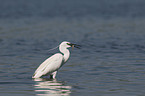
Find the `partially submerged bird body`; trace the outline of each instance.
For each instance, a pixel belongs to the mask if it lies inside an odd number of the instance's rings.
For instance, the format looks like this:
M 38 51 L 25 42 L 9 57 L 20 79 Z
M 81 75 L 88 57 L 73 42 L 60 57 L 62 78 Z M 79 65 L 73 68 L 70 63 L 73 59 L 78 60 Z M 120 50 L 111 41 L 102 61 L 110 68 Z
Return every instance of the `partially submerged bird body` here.
M 56 76 L 58 69 L 62 67 L 61 66 L 65 63 L 66 63 L 69 58 L 70 54 L 69 50 L 66 48 L 72 47 L 75 45 L 70 43 L 70 42 L 65 41 L 63 42 L 59 45 L 59 49 L 61 53 L 57 53 L 53 55 L 44 61 L 36 70 L 33 76 L 31 77 L 34 78 L 39 78 L 45 75 L 50 75 L 50 79 L 54 79 Z
M 47 74 L 49 75 L 54 72 L 58 70 L 62 65 L 63 60 L 62 55 L 63 54 L 58 53 L 56 54 L 55 54 L 49 58 L 47 59 L 38 67 L 33 76 L 33 78 L 39 78 L 44 75 L 48 75 Z M 55 61 L 55 65 L 54 67 L 54 63 Z

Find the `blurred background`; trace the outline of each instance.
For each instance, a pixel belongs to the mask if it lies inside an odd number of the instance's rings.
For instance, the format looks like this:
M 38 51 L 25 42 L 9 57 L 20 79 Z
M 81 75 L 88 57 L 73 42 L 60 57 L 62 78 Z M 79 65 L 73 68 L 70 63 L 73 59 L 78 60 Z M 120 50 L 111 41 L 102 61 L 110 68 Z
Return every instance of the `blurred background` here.
M 133 96 L 144 96 L 145 92 L 144 90 L 145 86 L 144 79 L 145 81 L 145 31 L 145 0 L 1 0 L 0 3 L 0 95 L 3 96 L 65 96 Z M 47 51 L 59 45 L 63 41 L 69 41 L 75 43 L 80 44 L 83 48 L 71 50 L 71 55 L 70 59 L 60 70 L 57 76 L 57 80 L 46 80 L 42 79 L 36 80 L 31 79 L 31 77 L 38 66 L 47 58 L 59 50 Z

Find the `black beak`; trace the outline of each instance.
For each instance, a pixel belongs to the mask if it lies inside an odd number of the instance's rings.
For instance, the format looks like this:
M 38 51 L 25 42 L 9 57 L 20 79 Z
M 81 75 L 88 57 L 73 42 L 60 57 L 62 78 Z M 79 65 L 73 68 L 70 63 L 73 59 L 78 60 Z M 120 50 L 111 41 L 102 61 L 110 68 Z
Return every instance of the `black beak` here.
M 78 44 L 69 43 L 71 44 L 67 44 L 69 45 L 73 48 L 74 47 L 80 49 L 81 45 L 76 45 Z

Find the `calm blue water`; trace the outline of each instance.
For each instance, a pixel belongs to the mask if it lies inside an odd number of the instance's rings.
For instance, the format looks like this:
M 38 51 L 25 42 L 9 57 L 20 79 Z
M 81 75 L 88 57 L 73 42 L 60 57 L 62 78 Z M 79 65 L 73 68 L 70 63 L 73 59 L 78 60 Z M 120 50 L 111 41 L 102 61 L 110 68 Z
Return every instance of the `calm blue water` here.
M 0 96 L 144 96 L 145 92 L 145 53 L 145 1 L 143 0 L 90 0 L 40 0 L 3 0 L 0 4 Z M 71 56 L 68 62 L 60 69 L 56 80 L 38 79 L 32 79 L 31 77 L 38 66 L 47 58 L 59 50 L 48 51 L 48 50 L 57 46 L 64 40 L 80 44 L 83 48 L 71 50 Z

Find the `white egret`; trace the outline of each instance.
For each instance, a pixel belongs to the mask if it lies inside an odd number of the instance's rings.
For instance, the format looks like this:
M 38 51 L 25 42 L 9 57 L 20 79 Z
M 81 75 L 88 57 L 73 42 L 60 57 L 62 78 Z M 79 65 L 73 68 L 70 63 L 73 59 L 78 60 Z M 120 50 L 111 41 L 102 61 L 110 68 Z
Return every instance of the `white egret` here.
M 72 47 L 72 48 L 74 47 L 79 48 L 79 45 L 73 44 L 69 42 L 65 41 L 64 41 L 59 45 L 59 49 L 61 53 L 57 53 L 45 60 L 36 70 L 33 76 L 31 77 L 34 78 L 39 78 L 43 76 L 49 75 L 50 77 L 50 79 L 55 79 L 58 69 L 60 69 L 61 66 L 65 63 L 66 63 L 70 56 L 70 53 L 68 49 L 66 48 Z

